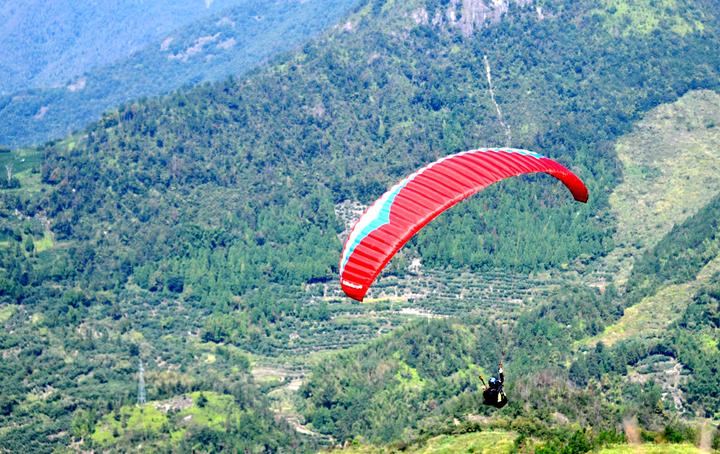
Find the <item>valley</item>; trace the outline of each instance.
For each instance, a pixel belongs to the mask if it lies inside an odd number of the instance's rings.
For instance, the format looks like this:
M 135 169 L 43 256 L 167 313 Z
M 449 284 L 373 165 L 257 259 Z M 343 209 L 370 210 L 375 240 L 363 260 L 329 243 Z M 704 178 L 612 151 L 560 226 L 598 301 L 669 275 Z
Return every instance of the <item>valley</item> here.
M 41 146 L 0 149 L 0 453 L 101 451 L 388 452 L 706 452 L 718 448 L 720 336 L 719 318 L 720 96 L 718 14 L 704 2 L 641 1 L 461 2 L 368 0 L 338 15 L 317 38 L 276 57 L 259 58 L 257 69 L 108 109 L 97 122 Z M 447 154 L 508 140 L 549 155 L 583 177 L 592 194 L 587 206 L 573 203 L 561 185 L 541 174 L 500 182 L 434 220 L 394 258 L 361 304 L 344 297 L 338 283 L 338 260 L 344 238 L 363 210 L 398 179 Z M 489 377 L 504 360 L 510 404 L 498 412 L 482 405 L 480 374 Z M 155 46 L 188 61 L 211 47 L 204 32 Z

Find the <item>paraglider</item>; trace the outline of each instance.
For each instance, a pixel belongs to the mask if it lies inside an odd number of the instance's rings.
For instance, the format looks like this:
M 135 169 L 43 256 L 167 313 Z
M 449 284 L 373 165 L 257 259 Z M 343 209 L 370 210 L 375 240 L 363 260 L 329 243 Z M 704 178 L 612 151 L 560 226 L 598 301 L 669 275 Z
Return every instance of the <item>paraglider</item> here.
M 548 174 L 560 180 L 571 192 L 575 200 L 585 203 L 588 199 L 588 190 L 582 181 L 572 172 L 554 160 L 530 151 L 510 148 L 494 149 L 484 148 L 450 155 L 426 166 L 400 181 L 372 204 L 356 223 L 345 243 L 339 266 L 340 281 L 343 291 L 351 298 L 362 301 L 375 279 L 398 250 L 403 246 L 421 229 L 439 215 L 459 202 L 492 184 L 509 177 L 539 172 Z
M 504 375 L 502 361 L 498 364 L 498 377 L 490 377 L 487 385 L 485 382 L 481 374 L 479 377 L 484 387 L 483 394 L 483 404 L 493 406 L 497 408 L 502 408 L 509 402 L 503 388 L 504 380 Z

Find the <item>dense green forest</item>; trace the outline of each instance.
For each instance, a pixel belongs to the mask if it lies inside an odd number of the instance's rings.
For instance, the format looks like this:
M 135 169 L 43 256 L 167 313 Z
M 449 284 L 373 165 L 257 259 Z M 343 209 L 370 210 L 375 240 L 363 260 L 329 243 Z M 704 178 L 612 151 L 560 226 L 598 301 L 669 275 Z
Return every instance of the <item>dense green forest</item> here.
M 125 105 L 82 131 L 32 150 L 0 150 L 0 161 L 6 172 L 0 196 L 0 412 L 0 447 L 45 452 L 73 444 L 83 449 L 126 450 L 143 442 L 159 450 L 313 450 L 321 440 L 403 442 L 442 432 L 472 413 L 518 435 L 517 449 L 529 447 L 533 439 L 548 439 L 547 452 L 582 452 L 623 439 L 621 425 L 624 417 L 634 415 L 650 440 L 693 441 L 696 434 L 679 419 L 680 411 L 664 401 L 662 384 L 631 382 L 625 376 L 661 357 L 679 361 L 691 376 L 682 386 L 689 414 L 718 418 L 718 399 L 706 397 L 717 387 L 717 284 L 704 285 L 661 339 L 633 339 L 610 345 L 587 342 L 622 317 L 627 307 L 667 284 L 692 279 L 717 253 L 717 198 L 637 259 L 626 287 L 590 285 L 591 269 L 614 249 L 615 218 L 608 197 L 624 176 L 613 146 L 648 110 L 697 89 L 719 89 L 718 12 L 705 2 L 606 2 L 552 1 L 537 7 L 511 3 L 496 23 L 463 22 L 460 2 L 369 0 L 322 37 L 243 76 Z M 591 191 L 590 204 L 577 206 L 559 183 L 543 175 L 502 182 L 447 213 L 418 235 L 378 283 L 378 288 L 419 279 L 397 264 L 419 256 L 425 269 L 449 276 L 466 272 L 478 277 L 476 287 L 508 285 L 506 280 L 552 281 L 510 315 L 490 303 L 462 312 L 413 313 L 415 298 L 384 298 L 372 305 L 353 304 L 336 295 L 335 278 L 343 228 L 335 209 L 344 202 L 370 203 L 397 179 L 442 155 L 480 146 L 504 145 L 509 139 L 488 92 L 485 60 L 514 145 L 542 152 L 580 173 Z M 299 434 L 283 415 L 268 410 L 284 382 L 254 380 L 264 361 L 285 362 L 307 377 L 292 399 L 309 435 Z M 512 403 L 496 415 L 479 406 L 477 373 L 490 374 L 504 352 Z M 146 364 L 147 404 L 137 406 L 139 360 Z M 457 294 L 432 306 L 417 297 L 420 307 L 467 307 Z

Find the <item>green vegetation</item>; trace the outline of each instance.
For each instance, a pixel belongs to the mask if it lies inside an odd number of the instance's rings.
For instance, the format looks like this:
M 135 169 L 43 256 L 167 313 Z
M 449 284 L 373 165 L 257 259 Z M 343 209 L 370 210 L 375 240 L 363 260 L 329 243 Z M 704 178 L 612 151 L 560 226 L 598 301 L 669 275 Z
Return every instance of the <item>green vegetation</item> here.
M 563 360 L 563 350 L 553 346 L 563 342 L 562 336 L 553 332 L 535 332 L 533 342 L 507 346 L 509 355 L 506 371 L 510 404 L 499 412 L 482 405 L 478 374 L 492 375 L 499 356 L 498 347 L 504 345 L 500 331 L 477 320 L 467 320 L 467 325 L 446 320 L 433 320 L 412 324 L 362 347 L 328 358 L 316 367 L 300 391 L 305 399 L 302 410 L 310 427 L 340 441 L 360 439 L 366 442 L 395 442 L 407 444 L 438 434 L 438 430 L 452 430 L 457 424 L 479 418 L 492 426 L 510 428 L 523 436 L 519 443 L 525 446 L 539 439 L 559 450 L 573 443 L 591 448 L 624 441 L 615 431 L 623 414 L 639 415 L 642 426 L 660 429 L 671 423 L 672 410 L 662 408 L 662 390 L 657 384 L 615 383 L 605 381 L 581 382 L 581 377 L 598 377 L 611 372 L 616 376 L 627 374 L 626 367 L 655 352 L 640 345 L 630 345 L 607 353 L 601 346 L 581 364 L 571 367 L 569 374 L 555 363 Z M 562 307 L 544 307 L 545 318 L 564 314 Z M 693 440 L 694 432 L 678 440 Z M 574 422 L 577 426 L 562 425 L 562 420 Z M 580 386 L 569 385 L 568 378 L 576 381 Z M 545 355 L 544 359 L 533 359 L 534 354 Z
M 639 336 L 644 338 L 660 336 L 673 321 L 678 318 L 691 299 L 694 286 L 689 283 L 668 286 L 654 294 L 645 298 L 638 303 L 624 310 L 621 318 L 608 326 L 598 335 L 584 341 L 585 345 L 593 346 L 599 342 L 608 345 L 612 345 L 619 341 Z
M 434 415 L 442 415 L 449 410 L 459 412 L 477 408 L 478 391 L 481 387 L 478 373 L 488 374 L 479 364 L 489 368 L 499 359 L 493 348 L 499 337 L 498 330 L 477 320 L 475 325 L 466 326 L 444 320 L 417 322 L 372 342 L 360 350 L 351 350 L 323 362 L 314 369 L 311 379 L 299 390 L 306 400 L 305 413 L 311 427 L 321 432 L 328 433 L 341 440 L 351 439 L 355 436 L 362 436 L 371 441 L 391 441 L 399 438 L 411 440 L 420 420 Z
M 485 454 L 500 454 L 513 452 L 516 434 L 507 431 L 497 430 L 490 430 L 457 435 L 442 435 L 431 438 L 422 443 L 402 447 L 403 452 L 415 454 L 445 454 L 461 452 L 467 452 Z M 353 454 L 378 454 L 391 452 L 395 450 L 384 447 L 354 444 L 349 447 L 338 451 L 329 451 Z
M 602 7 L 591 12 L 600 16 L 605 27 L 613 33 L 628 36 L 649 34 L 661 28 L 668 29 L 681 36 L 695 32 L 702 32 L 705 26 L 702 21 L 704 17 L 702 10 L 696 9 L 676 0 L 602 0 Z
M 236 404 L 235 398 L 231 395 L 226 395 L 207 391 L 191 393 L 168 400 L 151 402 L 142 406 L 125 406 L 105 416 L 95 424 L 95 428 L 90 437 L 94 445 L 101 449 L 118 448 L 136 443 L 142 443 L 145 449 L 161 450 L 182 449 L 201 449 L 205 451 L 216 449 L 256 450 L 266 441 L 266 449 L 272 449 L 279 442 L 286 443 L 291 437 L 285 434 L 281 440 L 272 440 L 282 433 L 272 428 L 268 421 L 264 421 L 264 425 L 251 426 L 257 423 L 258 417 L 253 410 L 244 410 Z M 75 433 L 78 438 L 87 434 Z
M 622 317 L 592 339 L 582 341 L 586 344 L 595 344 L 594 350 L 577 359 L 570 369 L 570 378 L 585 386 L 590 378 L 599 380 L 607 374 L 628 374 L 628 366 L 637 364 L 645 358 L 655 355 L 672 358 L 692 371 L 692 375 L 681 387 L 685 394 L 684 398 L 694 411 L 709 417 L 716 417 L 720 408 L 711 390 L 718 386 L 715 369 L 718 360 L 717 341 L 708 340 L 718 338 L 716 318 L 718 263 L 718 227 L 720 197 L 715 197 L 711 202 L 681 224 L 675 225 L 666 236 L 636 262 L 629 279 L 625 304 L 635 304 L 625 310 Z M 612 345 L 612 349 L 606 349 L 604 343 Z
M 180 2 L 161 0 L 148 4 L 128 2 L 120 5 L 106 0 L 99 0 L 90 4 L 82 4 L 68 0 L 59 0 L 52 3 L 32 2 L 10 7 L 0 19 L 0 27 L 4 32 L 4 38 L 0 46 L 0 66 L 4 68 L 4 76 L 0 81 L 0 93 L 5 94 L 32 88 L 54 86 L 62 84 L 90 69 L 104 66 L 129 55 L 136 50 L 184 25 L 215 14 L 231 6 L 246 3 L 241 0 L 217 0 L 208 3 Z
M 714 126 L 718 119 L 718 94 L 711 92 L 691 92 L 674 103 L 661 106 L 648 113 L 632 132 L 619 141 L 617 150 L 624 167 L 624 181 L 615 189 L 609 201 L 618 220 L 617 247 L 604 260 L 604 264 L 613 274 L 615 284 L 627 284 L 630 292 L 624 304 L 628 305 L 621 318 L 605 328 L 603 332 L 582 342 L 592 345 L 599 341 L 609 345 L 635 337 L 660 339 L 673 322 L 679 319 L 695 293 L 718 271 L 716 224 L 719 185 L 714 151 L 720 138 Z
M 651 444 L 645 443 L 639 446 L 632 446 L 626 445 L 607 447 L 600 450 L 598 454 L 634 454 L 639 451 L 645 454 L 700 454 L 705 452 L 690 443 L 678 444 Z
M 116 438 L 124 437 L 128 433 L 149 433 L 147 434 L 159 433 L 163 425 L 167 423 L 167 417 L 151 405 L 146 405 L 141 407 L 123 407 L 113 415 L 108 415 L 101 420 L 91 436 L 93 441 L 101 446 L 111 444 Z
M 40 170 L 42 163 L 42 154 L 36 150 L 32 149 L 9 151 L 11 150 L 0 149 L 0 189 L 10 190 L 22 188 L 25 191 L 37 191 L 40 187 Z
M 0 307 L 0 323 L 5 323 L 15 312 L 17 308 L 13 305 L 3 305 L 1 306 Z
M 309 99 L 323 92 L 323 110 L 344 112 L 343 101 L 355 88 L 326 81 L 319 87 L 306 83 L 334 57 L 327 49 L 310 46 L 296 60 L 242 82 L 229 82 L 222 88 L 203 88 L 159 103 L 148 102 L 109 116 L 71 150 L 55 147 L 45 167 L 45 180 L 58 186 L 49 199 L 59 237 L 98 238 L 97 233 L 120 218 L 140 221 L 116 224 L 104 239 L 119 253 L 95 280 L 106 288 L 132 269 L 133 281 L 146 290 L 165 288 L 165 280 L 179 276 L 203 300 L 227 302 L 233 294 L 273 282 L 297 283 L 326 276 L 334 269 L 337 243 L 333 238 L 337 228 L 329 201 L 376 196 L 394 177 L 433 157 L 437 150 L 454 151 L 460 146 L 436 141 L 438 120 L 468 134 L 463 147 L 490 139 L 479 131 L 493 131 L 494 118 L 473 115 L 487 100 L 482 87 L 469 87 L 459 75 L 448 74 L 438 89 L 458 92 L 475 93 L 474 97 L 439 110 L 417 98 L 427 91 L 424 85 L 414 88 L 410 82 L 421 77 L 427 67 L 413 66 L 413 50 L 404 43 L 369 69 L 366 77 L 374 77 L 367 96 L 389 98 L 376 106 L 359 100 L 352 115 L 336 117 L 332 124 L 298 110 L 280 108 L 284 105 L 305 105 L 298 93 Z M 476 268 L 507 266 L 531 269 L 563 264 L 583 253 L 597 255 L 609 248 L 608 229 L 592 214 L 604 204 L 601 190 L 592 208 L 580 208 L 580 216 L 569 217 L 570 205 L 541 209 L 538 200 L 552 201 L 565 195 L 554 185 L 550 196 L 536 186 L 513 181 L 446 215 L 417 239 L 417 249 L 431 266 L 470 266 Z M 439 65 L 470 65 L 479 79 L 483 74 L 482 62 L 472 55 L 472 40 L 457 53 L 438 56 Z M 184 135 L 193 124 L 195 138 L 216 118 L 237 119 L 215 134 L 211 148 Z M 544 145 L 562 160 L 564 143 L 582 143 L 590 137 L 570 138 L 567 131 L 552 131 L 566 136 L 546 137 Z M 339 138 L 366 144 L 357 151 L 371 157 L 363 167 L 351 167 L 345 152 L 353 149 L 339 142 Z M 596 109 L 574 103 L 565 105 L 603 131 L 614 124 L 589 112 Z M 382 118 L 388 136 L 365 138 L 355 125 L 373 122 L 365 118 Z M 365 41 L 354 34 L 337 32 L 334 43 L 362 55 Z M 321 150 L 345 150 L 332 160 L 307 150 L 303 137 L 326 138 Z M 535 66 L 524 73 L 498 76 L 498 86 L 509 86 L 508 76 L 531 84 L 545 79 Z M 580 164 L 592 167 L 612 165 L 585 144 L 577 154 Z M 519 26 L 551 34 L 554 22 L 531 28 L 522 14 L 506 29 L 489 31 L 501 38 Z M 414 121 L 425 129 L 405 138 L 403 129 L 389 127 L 418 108 Z M 332 69 L 340 72 L 337 80 L 354 80 L 358 68 L 341 60 Z M 378 84 L 389 74 L 395 74 L 407 91 L 380 90 Z M 290 83 L 292 87 L 276 99 L 260 100 L 268 87 Z M 168 232 L 161 213 L 176 211 L 178 222 L 186 228 Z M 109 198 L 131 193 L 148 195 L 121 206 L 113 205 Z M 224 220 L 217 218 L 226 199 L 241 208 Z M 133 142 L 144 150 L 136 165 L 124 149 Z M 522 102 L 534 107 L 557 103 L 528 97 L 523 94 Z M 209 258 L 213 245 L 225 245 L 228 257 Z M 389 65 L 398 59 L 405 61 L 413 79 Z M 642 93 L 634 88 L 616 104 L 626 110 L 628 100 Z M 593 99 L 615 99 L 594 94 L 595 89 L 623 86 L 608 82 L 593 86 Z M 550 49 L 537 49 L 535 57 L 552 63 Z M 85 159 L 87 153 L 101 146 L 107 151 L 95 160 Z M 264 200 L 246 199 L 245 191 L 265 191 Z M 268 152 L 271 143 L 282 144 L 284 158 Z M 299 167 L 286 167 L 286 160 L 313 160 Z M 434 35 L 433 47 L 456 38 Z M 82 165 L 67 169 L 60 159 L 78 160 Z M 509 90 L 507 104 L 511 107 L 521 94 Z M 659 84 L 672 79 L 672 67 L 670 62 Z M 241 98 L 244 106 L 264 106 L 244 112 L 234 102 Z M 175 182 L 183 187 L 182 193 L 162 189 Z M 532 109 L 515 121 L 524 121 L 540 114 Z M 650 57 L 635 58 L 628 55 L 625 59 L 649 65 Z M 273 182 L 283 173 L 288 186 L 276 187 Z M 569 43 L 581 43 L 583 35 L 572 37 L 564 30 Z M 423 154 L 407 162 L 407 148 Z M 303 257 L 306 263 L 287 266 L 292 257 Z M 154 162 L 175 162 L 160 172 Z M 68 184 L 58 185 L 60 175 L 68 171 Z M 317 178 L 310 179 L 301 172 L 310 167 Z M 172 249 L 185 244 L 179 258 L 173 256 Z M 148 251 L 149 237 L 162 239 Z M 417 45 L 423 47 L 430 38 L 416 37 Z M 132 238 L 129 246 L 118 244 L 119 238 Z M 283 130 L 281 143 L 270 133 Z M 498 48 L 507 59 L 513 49 Z M 566 79 L 552 82 L 578 87 Z M 233 149 L 238 155 L 231 159 L 224 151 Z M 289 198 L 287 194 L 307 194 L 301 199 Z M 358 131 L 348 139 L 341 131 Z M 346 177 L 340 177 L 337 168 L 346 168 Z M 99 222 L 96 213 L 103 213 L 107 221 Z M 63 205 L 65 200 L 75 200 L 70 208 Z M 117 275 L 118 266 L 124 262 L 124 272 Z M 613 172 L 597 173 L 609 179 Z M 655 56 L 662 63 L 666 54 Z M 118 171 L 117 166 L 136 171 Z M 101 178 L 90 180 L 97 171 Z
M 508 453 L 512 452 L 513 445 L 512 434 L 507 432 L 499 431 L 489 431 L 457 436 L 441 436 L 428 440 L 427 444 L 417 451 L 420 454 L 441 454 L 459 452 L 459 451 L 480 453 L 484 454 L 497 453 Z
M 33 248 L 35 252 L 40 253 L 44 251 L 52 248 L 54 244 L 51 232 L 45 231 L 42 238 L 38 239 L 33 239 Z
M 613 191 L 610 200 L 611 209 L 617 220 L 616 247 L 605 260 L 608 268 L 614 275 L 614 282 L 621 285 L 626 283 L 634 259 L 655 246 L 672 228 L 675 224 L 679 224 L 708 204 L 720 190 L 720 165 L 716 151 L 720 145 L 720 129 L 714 126 L 720 124 L 720 95 L 710 91 L 693 91 L 683 96 L 675 102 L 657 107 L 649 112 L 633 127 L 633 131 L 621 138 L 615 148 L 623 167 L 623 180 Z
M 620 341 L 608 349 L 602 342 L 598 342 L 595 347 L 576 360 L 570 368 L 570 378 L 580 385 L 587 385 L 592 379 L 600 381 L 609 374 L 614 375 L 628 375 L 629 366 L 635 366 L 646 360 L 662 361 L 666 357 L 689 369 L 691 374 L 680 386 L 684 394 L 683 399 L 693 412 L 706 417 L 717 418 L 720 413 L 720 402 L 713 393 L 720 383 L 716 372 L 720 359 L 718 311 L 720 311 L 720 289 L 717 278 L 720 274 L 716 274 L 711 281 L 696 292 L 689 303 L 680 313 L 677 321 L 666 326 L 661 335 L 655 332 L 656 339 L 650 340 L 640 333 L 633 339 Z
M 708 283 L 720 269 L 720 258 L 716 257 L 702 268 L 695 279 L 685 283 L 669 285 L 663 287 L 655 293 L 645 297 L 638 303 L 625 309 L 621 318 L 614 323 L 606 327 L 603 332 L 584 342 L 588 344 L 594 344 L 600 342 L 611 345 L 620 340 L 627 339 L 637 336 L 645 338 L 656 337 L 662 337 L 666 328 L 679 319 L 692 300 L 694 294 L 704 284 Z
M 688 404 L 699 413 L 707 417 L 716 419 L 720 418 L 720 398 L 715 390 L 720 389 L 720 376 L 717 372 L 720 365 L 720 279 L 720 274 L 715 274 L 712 281 L 694 295 L 692 303 L 687 309 L 668 335 L 670 345 L 673 349 L 679 361 L 686 365 L 692 372 L 692 377 L 684 387 L 687 394 Z
M 720 229 L 720 194 L 694 215 L 688 218 L 684 223 L 675 225 L 671 231 L 651 250 L 647 251 L 634 265 L 628 283 L 630 294 L 627 299 L 633 303 L 640 298 L 651 294 L 663 285 L 683 283 L 696 279 L 703 269 L 718 256 L 720 249 L 720 239 L 717 234 Z M 713 264 L 706 274 L 706 278 L 716 268 L 718 264 Z
M 708 11 L 702 32 L 680 35 L 662 27 L 640 36 L 613 35 L 591 12 L 594 2 L 551 1 L 542 20 L 535 7 L 512 5 L 499 26 L 478 26 L 468 34 L 444 14 L 449 4 L 435 1 L 386 2 L 370 0 L 321 39 L 246 76 L 124 106 L 72 137 L 33 149 L 0 153 L 4 162 L 31 155 L 40 161 L 19 171 L 17 186 L 0 190 L 0 302 L 4 318 L 0 332 L 0 447 L 46 453 L 74 443 L 79 449 L 128 451 L 140 445 L 181 450 L 310 450 L 329 440 L 408 444 L 482 428 L 517 434 L 514 448 L 579 453 L 624 441 L 618 429 L 625 416 L 633 416 L 654 441 L 689 442 L 691 430 L 671 430 L 680 412 L 671 401 L 682 390 L 688 411 L 716 416 L 718 402 L 705 398 L 716 386 L 716 292 L 710 272 L 717 254 L 717 202 L 694 198 L 683 223 L 672 227 L 669 215 L 651 234 L 624 288 L 598 279 L 617 238 L 630 209 L 620 216 L 611 194 L 623 177 L 622 141 L 645 112 L 694 91 L 680 102 L 692 113 L 693 98 L 704 112 L 689 118 L 689 128 L 714 144 L 714 96 L 706 91 L 720 88 L 717 19 Z M 357 304 L 339 296 L 335 279 L 343 225 L 334 211 L 344 202 L 369 203 L 401 176 L 444 154 L 483 145 L 503 144 L 506 138 L 488 94 L 483 55 L 491 65 L 496 95 L 517 146 L 539 150 L 576 170 L 591 187 L 591 204 L 580 206 L 569 200 L 564 187 L 542 175 L 500 183 L 441 217 L 412 241 L 379 281 L 371 304 Z M 622 318 L 624 309 L 672 285 L 683 285 L 698 280 L 674 308 L 683 313 L 656 339 L 633 338 L 587 348 L 585 342 Z M 491 374 L 505 350 L 510 404 L 497 413 L 480 406 L 478 373 Z M 672 383 L 647 378 L 660 361 L 688 378 Z M 148 405 L 136 408 L 138 360 L 145 363 Z M 189 396 L 194 405 L 173 413 L 157 406 Z M 421 275 L 408 273 L 406 264 L 416 256 L 422 259 Z M 288 370 L 282 374 L 259 373 L 278 363 Z M 662 181 L 648 165 L 640 174 Z M 451 439 L 439 438 L 434 446 L 454 446 Z M 440 22 L 422 21 L 423 8 Z M 663 150 L 663 162 L 672 161 L 672 148 Z
M 395 446 L 376 446 L 354 443 L 341 450 L 333 450 L 328 452 L 334 452 L 352 454 L 382 454 L 394 452 L 404 452 L 414 454 L 439 454 L 463 452 L 488 454 L 517 452 L 519 439 L 516 433 L 500 430 L 482 430 L 482 431 L 456 435 L 440 435 L 416 444 Z M 698 454 L 705 452 L 691 443 L 643 443 L 636 445 L 621 444 L 604 446 L 592 451 L 601 454 L 634 454 L 640 452 L 644 454 Z M 585 452 L 590 445 L 583 445 L 580 438 L 576 438 L 574 444 L 559 446 L 540 441 L 531 442 L 523 448 L 522 452 L 552 453 L 569 452 Z

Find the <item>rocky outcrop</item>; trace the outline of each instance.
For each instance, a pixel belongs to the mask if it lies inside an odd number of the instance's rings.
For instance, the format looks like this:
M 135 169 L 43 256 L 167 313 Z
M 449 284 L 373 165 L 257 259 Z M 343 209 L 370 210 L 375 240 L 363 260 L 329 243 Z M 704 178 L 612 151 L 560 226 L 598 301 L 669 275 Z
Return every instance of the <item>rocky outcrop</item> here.
M 485 26 L 498 23 L 508 12 L 512 6 L 526 7 L 534 4 L 536 0 L 451 0 L 450 4 L 444 9 L 435 11 L 431 18 L 429 12 L 424 8 L 420 8 L 412 12 L 412 17 L 416 24 L 453 27 L 460 28 L 463 34 L 470 35 L 476 30 Z M 544 18 L 543 11 L 540 7 L 530 10 L 537 14 L 540 19 Z

